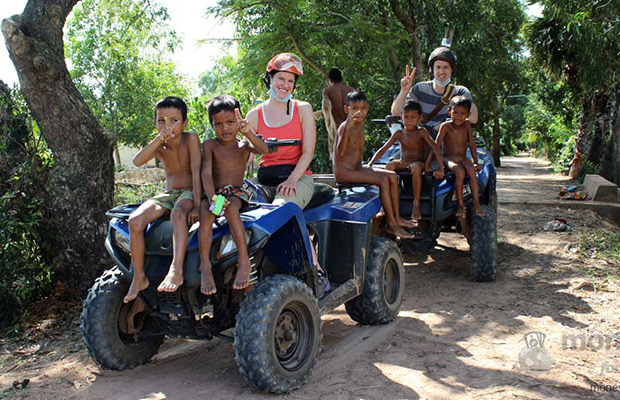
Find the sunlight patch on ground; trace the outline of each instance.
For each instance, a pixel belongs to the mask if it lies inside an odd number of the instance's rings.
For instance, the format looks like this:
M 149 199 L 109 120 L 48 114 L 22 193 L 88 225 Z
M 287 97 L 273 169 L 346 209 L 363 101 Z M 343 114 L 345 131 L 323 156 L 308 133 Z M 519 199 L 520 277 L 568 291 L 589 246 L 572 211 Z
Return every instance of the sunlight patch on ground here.
M 162 400 L 167 398 L 167 397 L 164 393 L 160 392 L 156 393 L 151 393 L 146 397 L 139 399 L 142 400 Z

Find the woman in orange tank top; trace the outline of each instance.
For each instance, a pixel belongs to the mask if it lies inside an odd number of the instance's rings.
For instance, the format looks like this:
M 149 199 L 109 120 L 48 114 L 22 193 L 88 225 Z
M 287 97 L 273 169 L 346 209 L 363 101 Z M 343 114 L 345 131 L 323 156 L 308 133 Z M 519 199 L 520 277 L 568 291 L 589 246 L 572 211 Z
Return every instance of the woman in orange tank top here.
M 280 204 L 291 201 L 303 208 L 310 202 L 314 190 L 312 177 L 308 168 L 314 154 L 316 139 L 316 127 L 312 107 L 309 103 L 292 99 L 292 94 L 298 77 L 303 74 L 302 62 L 296 55 L 289 53 L 282 53 L 272 57 L 267 66 L 264 81 L 269 91 L 269 99 L 249 111 L 246 118 L 250 129 L 257 134 L 262 135 L 264 139 L 272 138 L 283 139 L 301 139 L 301 144 L 297 146 L 288 146 L 278 147 L 275 152 L 261 156 L 260 167 L 258 172 L 259 182 L 271 186 L 276 186 L 276 197 L 273 203 Z

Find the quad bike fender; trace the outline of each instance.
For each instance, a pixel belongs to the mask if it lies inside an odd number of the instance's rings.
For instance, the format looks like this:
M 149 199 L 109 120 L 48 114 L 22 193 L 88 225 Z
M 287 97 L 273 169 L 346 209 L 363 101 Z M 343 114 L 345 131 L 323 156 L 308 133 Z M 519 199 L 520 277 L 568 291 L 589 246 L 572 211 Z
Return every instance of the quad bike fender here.
M 254 227 L 260 230 L 269 236 L 263 248 L 264 254 L 284 271 L 291 273 L 303 271 L 307 267 L 311 265 L 312 257 L 311 245 L 304 215 L 301 208 L 297 205 L 293 203 L 286 203 L 280 206 L 274 206 L 268 214 L 261 217 L 254 222 Z

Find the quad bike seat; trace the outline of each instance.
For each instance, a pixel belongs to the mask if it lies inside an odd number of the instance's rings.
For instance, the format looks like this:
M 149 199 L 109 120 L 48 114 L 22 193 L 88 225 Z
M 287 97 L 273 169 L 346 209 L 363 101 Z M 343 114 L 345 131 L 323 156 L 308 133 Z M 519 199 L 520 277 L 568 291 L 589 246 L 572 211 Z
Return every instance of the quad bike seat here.
M 333 198 L 335 194 L 335 190 L 328 184 L 315 182 L 314 185 L 314 191 L 313 196 L 311 200 L 305 209 L 309 209 L 320 205 L 325 203 Z M 262 190 L 263 194 L 268 201 L 272 202 L 275 197 L 276 193 L 276 186 L 267 186 L 260 184 L 256 185 Z

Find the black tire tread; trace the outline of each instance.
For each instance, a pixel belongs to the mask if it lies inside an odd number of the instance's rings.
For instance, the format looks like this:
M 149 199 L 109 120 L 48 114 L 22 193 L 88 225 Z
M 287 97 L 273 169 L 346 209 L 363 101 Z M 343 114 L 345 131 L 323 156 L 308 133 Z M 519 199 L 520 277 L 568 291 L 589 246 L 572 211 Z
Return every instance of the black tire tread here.
M 320 315 L 317 300 L 308 286 L 299 280 L 291 276 L 281 275 L 274 275 L 259 283 L 246 297 L 237 316 L 237 322 L 234 332 L 234 342 L 235 358 L 240 372 L 253 387 L 273 393 L 285 393 L 298 388 L 303 385 L 310 374 L 318 353 L 322 336 Z M 314 317 L 314 328 L 319 331 L 315 338 L 308 361 L 301 369 L 300 376 L 284 376 L 278 372 L 278 361 L 269 356 L 273 339 L 269 333 L 271 325 L 279 315 L 280 310 L 288 299 L 295 299 L 306 303 Z
M 81 317 L 81 330 L 88 353 L 98 364 L 105 368 L 115 370 L 122 370 L 135 367 L 149 361 L 158 350 L 164 339 L 164 335 L 145 339 L 135 345 L 124 344 L 119 338 L 117 320 L 119 311 L 129 286 L 128 282 L 121 271 L 116 267 L 104 272 L 95 282 L 89 291 L 87 298 L 84 302 Z
M 475 281 L 480 282 L 489 282 L 495 280 L 497 275 L 497 221 L 495 212 L 492 205 L 481 205 L 486 215 L 482 217 L 478 216 L 474 213 L 470 211 L 471 243 L 471 273 Z
M 348 314 L 353 320 L 363 325 L 369 325 L 386 324 L 392 321 L 398 313 L 402 299 L 402 295 L 404 291 L 404 270 L 402 258 L 397 245 L 392 239 L 376 237 L 372 239 L 371 246 L 364 284 L 363 291 L 361 295 L 345 303 L 345 307 Z M 383 279 L 384 267 L 391 255 L 395 257 L 399 266 L 400 281 L 400 290 L 399 297 L 393 307 L 388 307 L 384 298 L 383 287 L 382 283 Z

